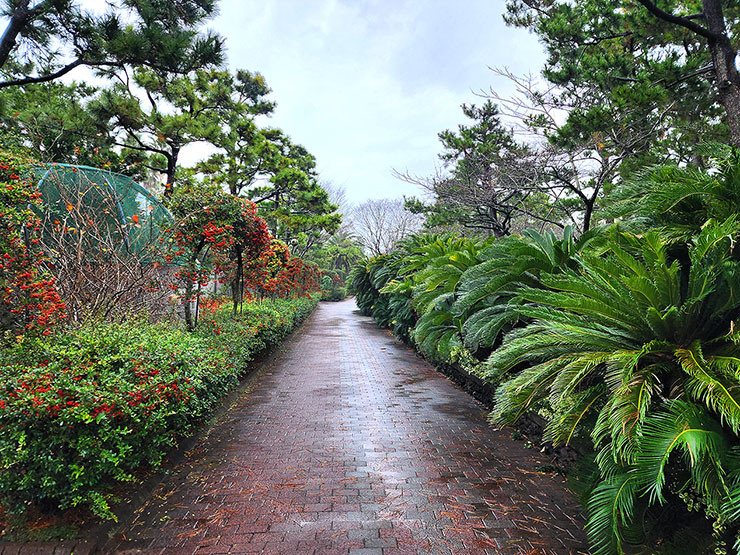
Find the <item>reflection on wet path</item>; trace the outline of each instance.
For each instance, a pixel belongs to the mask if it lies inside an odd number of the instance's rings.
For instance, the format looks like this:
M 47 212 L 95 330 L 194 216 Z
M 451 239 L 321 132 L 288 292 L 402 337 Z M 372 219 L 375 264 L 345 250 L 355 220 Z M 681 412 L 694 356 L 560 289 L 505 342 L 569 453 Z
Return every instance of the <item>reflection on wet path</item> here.
M 543 553 L 561 554 L 585 552 L 585 543 L 575 503 L 559 477 L 536 471 L 545 461 L 509 438 L 509 432 L 489 429 L 483 409 L 411 351 L 357 313 L 352 300 L 337 303 L 322 303 L 303 329 L 267 367 L 254 390 L 241 396 L 143 510 L 116 552 L 175 553 L 348 553 L 386 555 L 397 553 Z

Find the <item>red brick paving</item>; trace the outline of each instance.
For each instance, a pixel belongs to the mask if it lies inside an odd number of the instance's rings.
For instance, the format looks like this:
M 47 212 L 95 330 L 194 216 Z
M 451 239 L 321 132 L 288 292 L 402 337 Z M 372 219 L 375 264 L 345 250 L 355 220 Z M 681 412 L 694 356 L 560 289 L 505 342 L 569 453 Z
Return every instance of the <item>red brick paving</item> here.
M 119 553 L 300 553 L 385 555 L 415 553 L 539 553 L 566 554 L 586 551 L 577 505 L 564 487 L 562 478 L 535 471 L 546 460 L 509 438 L 509 432 L 489 429 L 482 408 L 386 332 L 376 328 L 370 319 L 359 316 L 352 300 L 321 305 L 303 329 L 266 370 L 255 390 L 239 399 L 206 440 L 190 456 L 187 469 L 163 485 L 115 551 Z
M 484 410 L 405 346 L 357 313 L 352 299 L 339 303 L 322 303 L 304 327 L 266 367 L 255 388 L 242 396 L 189 455 L 183 466 L 162 484 L 113 552 L 157 554 L 298 553 L 376 555 L 431 553 L 562 554 L 587 553 L 577 505 L 559 477 L 535 471 L 545 462 L 539 454 L 510 439 L 508 431 L 493 431 L 486 423 Z

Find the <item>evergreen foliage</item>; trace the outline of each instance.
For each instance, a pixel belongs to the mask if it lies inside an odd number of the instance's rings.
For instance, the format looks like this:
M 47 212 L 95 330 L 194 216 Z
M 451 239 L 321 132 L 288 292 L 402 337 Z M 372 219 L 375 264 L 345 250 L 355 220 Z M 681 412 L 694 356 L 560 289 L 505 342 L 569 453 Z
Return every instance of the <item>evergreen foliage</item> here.
M 532 410 L 547 420 L 543 440 L 556 444 L 575 444 L 594 453 L 590 484 L 583 493 L 589 514 L 587 532 L 595 555 L 628 553 L 666 536 L 697 535 L 692 550 L 712 549 L 719 553 L 740 547 L 740 332 L 736 325 L 740 312 L 740 257 L 736 248 L 740 227 L 737 214 L 738 153 L 732 149 L 710 144 L 701 150 L 710 164 L 707 170 L 675 166 L 653 167 L 614 192 L 610 214 L 626 220 L 576 236 L 569 226 L 560 235 L 530 231 L 493 240 L 416 236 L 398 244 L 396 250 L 353 270 L 353 286 L 361 310 L 404 338 L 404 326 L 411 326 L 407 334 L 421 353 L 435 363 L 456 364 L 496 387 L 491 418 L 495 424 L 511 424 Z M 694 519 L 691 529 L 664 530 L 666 510 L 676 520 L 698 509 L 704 513 L 706 525 Z

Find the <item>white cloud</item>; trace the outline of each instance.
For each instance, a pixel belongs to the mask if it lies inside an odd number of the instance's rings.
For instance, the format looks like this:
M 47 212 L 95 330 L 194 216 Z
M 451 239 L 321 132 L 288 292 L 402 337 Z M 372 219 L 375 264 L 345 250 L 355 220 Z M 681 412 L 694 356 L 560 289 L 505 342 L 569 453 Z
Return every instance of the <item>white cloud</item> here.
M 230 67 L 262 72 L 273 91 L 272 98 L 278 103 L 276 113 L 264 123 L 279 127 L 316 156 L 322 179 L 344 186 L 351 200 L 416 194 L 415 188 L 392 177 L 392 168 L 425 176 L 434 173 L 439 147 L 437 133 L 463 122 L 459 104 L 480 101 L 473 92 L 489 88 L 495 80 L 488 66 L 505 65 L 520 73 L 539 70 L 544 56 L 534 37 L 522 30 L 506 28 L 501 18 L 504 1 L 474 0 L 463 4 L 440 0 L 411 1 L 367 0 L 221 0 L 219 17 L 210 26 L 226 37 Z

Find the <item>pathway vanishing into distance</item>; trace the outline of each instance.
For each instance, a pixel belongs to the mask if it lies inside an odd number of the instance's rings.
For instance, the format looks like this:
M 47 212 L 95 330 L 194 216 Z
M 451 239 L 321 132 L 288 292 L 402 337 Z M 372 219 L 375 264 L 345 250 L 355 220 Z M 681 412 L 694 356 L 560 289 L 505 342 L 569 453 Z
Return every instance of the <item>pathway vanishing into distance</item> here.
M 304 326 L 264 368 L 254 388 L 241 395 L 138 514 L 136 520 L 114 552 L 156 554 L 296 553 L 385 555 L 415 553 L 558 554 L 587 553 L 576 502 L 565 488 L 563 478 L 536 471 L 546 461 L 539 453 L 510 438 L 511 430 L 495 431 L 488 426 L 483 408 L 387 332 L 376 328 L 371 319 L 359 315 L 352 299 L 339 303 L 322 303 Z

